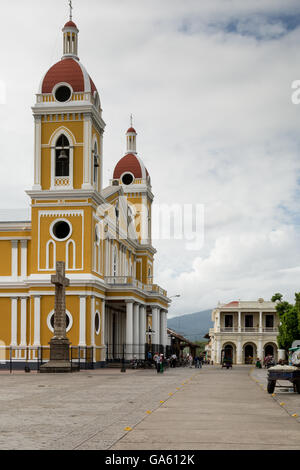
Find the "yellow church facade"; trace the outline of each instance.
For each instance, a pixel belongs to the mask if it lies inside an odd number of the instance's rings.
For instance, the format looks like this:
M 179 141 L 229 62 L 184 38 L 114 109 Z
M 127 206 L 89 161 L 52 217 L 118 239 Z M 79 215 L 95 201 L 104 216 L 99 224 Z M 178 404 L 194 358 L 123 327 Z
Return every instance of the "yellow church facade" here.
M 31 201 L 31 220 L 0 222 L 0 341 L 1 357 L 4 363 L 10 353 L 15 362 L 22 364 L 24 360 L 36 361 L 39 347 L 47 348 L 53 333 L 54 295 L 55 289 L 50 280 L 55 271 L 56 261 L 64 261 L 70 284 L 66 291 L 67 336 L 73 346 L 93 347 L 93 363 L 100 366 L 109 360 L 119 360 L 124 349 L 126 359 L 146 357 L 147 344 L 152 343 L 152 349 L 165 350 L 168 343 L 167 330 L 167 313 L 170 300 L 166 291 L 154 283 L 154 256 L 156 252 L 151 243 L 151 207 L 153 199 L 150 176 L 137 152 L 137 133 L 131 125 L 126 134 L 126 152 L 116 166 L 109 186 L 103 189 L 103 139 L 105 124 L 97 88 L 78 58 L 78 27 L 70 20 L 63 28 L 63 58 L 48 70 L 42 79 L 33 108 L 35 135 L 34 158 L 34 185 L 27 193 Z

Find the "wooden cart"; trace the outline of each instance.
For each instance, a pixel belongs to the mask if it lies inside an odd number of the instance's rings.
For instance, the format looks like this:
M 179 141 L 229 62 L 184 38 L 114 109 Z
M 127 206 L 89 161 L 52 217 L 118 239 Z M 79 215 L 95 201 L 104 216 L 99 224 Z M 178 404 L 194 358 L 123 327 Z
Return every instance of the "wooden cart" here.
M 300 369 L 298 370 L 275 370 L 269 369 L 268 372 L 268 381 L 267 390 L 270 394 L 274 392 L 276 386 L 277 387 L 285 387 L 281 385 L 281 386 L 276 385 L 277 380 L 285 380 L 290 382 L 293 384 L 294 392 L 300 393 Z

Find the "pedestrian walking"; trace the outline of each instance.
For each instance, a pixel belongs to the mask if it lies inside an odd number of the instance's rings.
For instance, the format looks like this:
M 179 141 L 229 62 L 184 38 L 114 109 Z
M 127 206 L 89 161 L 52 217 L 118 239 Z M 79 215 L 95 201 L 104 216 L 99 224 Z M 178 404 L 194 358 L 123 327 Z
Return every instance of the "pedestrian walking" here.
M 160 372 L 163 373 L 164 371 L 164 355 L 162 354 L 160 354 L 160 359 L 159 357 L 160 363 Z
M 160 371 L 160 357 L 158 353 L 155 353 L 154 357 L 153 355 L 153 360 L 155 361 L 156 369 L 157 369 L 157 373 L 161 372 Z
M 171 360 L 171 367 L 174 368 L 176 367 L 177 357 L 175 353 L 173 355 L 172 353 Z

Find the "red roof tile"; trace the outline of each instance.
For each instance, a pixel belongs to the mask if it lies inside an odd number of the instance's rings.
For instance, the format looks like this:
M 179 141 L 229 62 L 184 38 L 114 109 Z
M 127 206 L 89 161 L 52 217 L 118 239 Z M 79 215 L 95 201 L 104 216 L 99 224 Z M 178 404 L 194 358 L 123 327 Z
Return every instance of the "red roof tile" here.
M 239 305 L 239 301 L 233 301 L 225 305 L 225 307 L 234 307 Z
M 52 66 L 46 74 L 43 81 L 42 88 L 42 93 L 51 93 L 55 85 L 59 83 L 64 82 L 70 84 L 74 92 L 82 92 L 86 91 L 85 88 L 84 75 L 81 67 L 78 61 L 72 58 L 66 58 Z M 89 76 L 90 79 L 91 89 L 93 93 L 96 89 L 96 86 Z
M 124 172 L 131 172 L 135 177 L 136 178 L 142 178 L 142 171 L 140 163 L 136 156 L 132 154 L 127 154 L 118 162 L 116 166 L 114 171 L 113 178 L 116 179 L 120 178 Z
M 66 23 L 64 27 L 72 27 L 77 28 L 77 25 L 72 21 L 70 21 Z

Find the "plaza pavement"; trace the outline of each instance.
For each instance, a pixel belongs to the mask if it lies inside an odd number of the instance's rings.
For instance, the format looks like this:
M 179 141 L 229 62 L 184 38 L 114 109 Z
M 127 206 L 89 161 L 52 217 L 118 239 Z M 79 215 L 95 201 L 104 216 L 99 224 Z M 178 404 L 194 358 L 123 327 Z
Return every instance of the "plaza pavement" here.
M 228 370 L 215 366 L 206 366 L 201 370 L 186 368 L 169 369 L 162 375 L 152 370 L 132 370 L 122 373 L 117 369 L 107 369 L 60 375 L 29 373 L 0 374 L 0 449 L 109 449 L 113 450 L 206 449 L 300 449 L 300 423 L 285 410 L 259 383 L 250 368 L 241 366 Z M 294 402 L 300 404 L 300 395 L 293 394 Z

